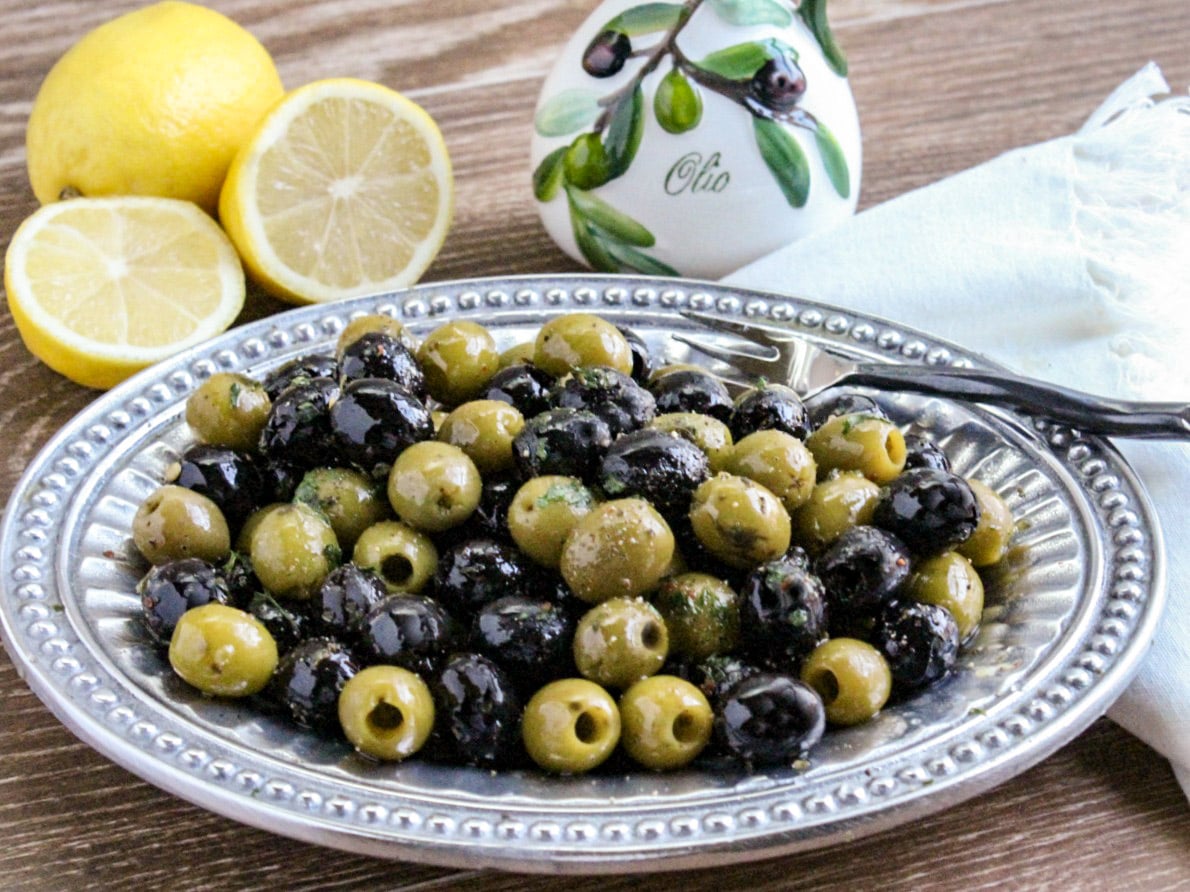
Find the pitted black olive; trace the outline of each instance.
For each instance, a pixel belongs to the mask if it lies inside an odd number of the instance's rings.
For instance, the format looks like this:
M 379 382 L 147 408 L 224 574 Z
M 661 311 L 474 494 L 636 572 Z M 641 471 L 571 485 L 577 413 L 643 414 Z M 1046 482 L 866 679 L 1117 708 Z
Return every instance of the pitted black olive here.
M 523 417 L 527 419 L 550 409 L 549 391 L 553 383 L 553 377 L 530 363 L 516 363 L 496 372 L 489 380 L 481 398 L 506 402 L 512 405 L 520 411 Z
M 859 525 L 848 529 L 816 560 L 814 569 L 826 589 L 832 631 L 836 634 L 851 627 L 855 622 L 874 617 L 885 603 L 891 600 L 909 574 L 911 568 L 909 551 L 897 537 L 887 531 L 870 526 Z
M 694 491 L 709 475 L 707 457 L 697 446 L 679 435 L 654 429 L 644 429 L 623 435 L 615 440 L 604 457 L 598 479 L 599 487 L 611 498 L 638 497 L 646 499 L 668 520 L 683 518 L 688 511 Z
M 435 674 L 458 643 L 458 629 L 452 617 L 443 606 L 433 599 L 418 595 L 396 594 L 387 597 L 372 608 L 360 622 L 358 652 L 365 663 L 399 666 L 428 678 Z
M 352 381 L 344 386 L 341 396 L 330 410 L 329 423 L 342 456 L 365 473 L 379 479 L 386 477 L 395 458 L 409 445 L 434 438 L 432 415 L 423 402 L 395 382 L 383 379 L 369 378 Z
M 513 442 L 514 459 L 519 475 L 524 479 L 547 475 L 571 476 L 590 482 L 596 476 L 603 456 L 611 444 L 612 436 L 606 421 L 591 412 L 566 408 L 556 408 L 530 418 Z
M 694 412 L 712 416 L 725 424 L 729 424 L 733 408 L 733 401 L 723 382 L 709 373 L 696 370 L 680 370 L 665 374 L 653 380 L 648 386 L 656 401 L 656 414 L 664 414 L 682 412 Z
M 453 613 L 464 621 L 485 605 L 507 595 L 527 593 L 534 571 L 527 558 L 512 544 L 486 538 L 478 538 L 460 542 L 444 551 L 440 556 L 433 582 L 433 595 Z
M 825 708 L 819 695 L 809 686 L 786 674 L 762 673 L 746 678 L 733 687 L 724 698 L 716 720 L 716 733 L 727 749 L 744 762 L 754 765 L 787 765 L 804 756 L 820 740 L 825 728 Z
M 588 411 L 605 420 L 614 439 L 622 434 L 642 428 L 652 420 L 655 414 L 655 401 L 653 396 L 629 376 L 612 368 L 595 366 L 578 368 L 555 383 L 549 396 L 554 407 Z
M 345 563 L 329 573 L 307 605 L 308 624 L 313 634 L 331 637 L 352 645 L 358 641 L 361 623 L 368 612 L 388 596 L 388 588 L 378 574 L 353 563 Z
M 895 692 L 904 693 L 936 682 L 948 673 L 955 665 L 960 644 L 960 635 L 957 623 L 952 614 L 943 606 L 905 601 L 890 603 L 881 614 L 873 631 L 873 644 L 884 654 L 891 670 Z
M 434 743 L 437 749 L 447 749 L 447 753 L 437 753 L 462 763 L 489 768 L 507 768 L 519 761 L 521 736 L 520 721 L 522 703 L 507 672 L 483 655 L 475 653 L 458 653 L 449 658 L 431 685 L 436 707 Z
M 277 600 L 267 592 L 261 591 L 254 595 L 247 605 L 247 611 L 263 624 L 275 641 L 279 655 L 285 655 L 307 637 L 305 618 L 302 614 Z
M 338 700 L 343 687 L 359 670 L 359 666 L 348 649 L 343 644 L 327 638 L 309 638 L 297 645 L 281 658 L 266 691 L 267 698 L 282 708 L 297 725 L 330 733 L 339 729 Z
M 883 489 L 874 509 L 872 523 L 896 535 L 915 553 L 924 555 L 940 553 L 968 539 L 978 525 L 980 514 L 979 504 L 971 487 L 965 479 L 949 472 L 927 467 L 906 470 Z
M 351 381 L 366 378 L 379 378 L 392 381 L 424 401 L 427 395 L 425 375 L 412 352 L 400 339 L 384 332 L 369 332 L 356 339 L 344 349 L 339 360 L 339 376 L 341 384 L 345 385 Z
M 747 575 L 740 589 L 740 635 L 744 653 L 759 662 L 780 666 L 792 666 L 809 654 L 827 634 L 828 610 L 826 590 L 818 577 L 806 570 L 796 558 L 791 559 L 784 556 L 759 566 Z
M 785 432 L 802 440 L 809 434 L 810 428 L 807 410 L 796 392 L 792 388 L 782 385 L 765 383 L 744 393 L 735 401 L 729 425 L 734 441 L 738 442 L 748 435 L 757 431 L 773 429 Z
M 230 605 L 234 602 L 224 578 L 214 566 L 198 558 L 182 558 L 154 566 L 138 583 L 137 590 L 142 606 L 144 623 L 151 636 L 160 644 L 168 644 L 178 621 L 183 613 L 192 608 L 213 602 Z
M 305 384 L 316 378 L 329 378 L 333 380 L 338 378 L 338 365 L 334 357 L 321 354 L 309 354 L 289 361 L 280 366 L 265 377 L 263 385 L 271 400 L 276 401 L 285 390 L 294 385 Z
M 508 595 L 486 605 L 476 613 L 472 628 L 472 645 L 479 651 L 507 670 L 519 689 L 527 695 L 552 679 L 574 674 L 572 652 L 575 621 L 566 610 L 550 601 L 524 595 Z
M 330 421 L 330 408 L 339 399 L 340 391 L 336 381 L 328 377 L 318 377 L 289 387 L 274 400 L 260 440 L 260 451 L 271 461 L 279 460 L 303 469 L 331 463 L 335 452 L 335 443 Z
M 219 507 L 225 518 L 233 527 L 237 526 L 257 507 L 271 500 L 272 487 L 256 461 L 251 455 L 224 448 L 199 444 L 188 448 L 179 459 L 177 478 L 172 482 L 209 498 Z

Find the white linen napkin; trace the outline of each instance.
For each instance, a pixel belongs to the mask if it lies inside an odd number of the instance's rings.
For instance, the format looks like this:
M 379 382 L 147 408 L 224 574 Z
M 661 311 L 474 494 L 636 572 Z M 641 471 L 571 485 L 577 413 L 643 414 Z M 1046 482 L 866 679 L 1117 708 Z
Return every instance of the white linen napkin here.
M 1024 373 L 1104 395 L 1147 400 L 1190 401 L 1190 97 L 1156 98 L 1170 91 L 1158 68 L 1151 63 L 1115 90 L 1076 134 L 1017 150 L 866 211 L 837 227 L 797 241 L 731 274 L 724 282 L 802 296 L 893 319 L 956 342 Z M 1171 760 L 1183 789 L 1190 795 L 1190 543 L 1190 444 L 1115 441 L 1147 486 L 1158 511 L 1167 542 L 1168 610 L 1136 680 L 1111 708 L 1108 715 Z

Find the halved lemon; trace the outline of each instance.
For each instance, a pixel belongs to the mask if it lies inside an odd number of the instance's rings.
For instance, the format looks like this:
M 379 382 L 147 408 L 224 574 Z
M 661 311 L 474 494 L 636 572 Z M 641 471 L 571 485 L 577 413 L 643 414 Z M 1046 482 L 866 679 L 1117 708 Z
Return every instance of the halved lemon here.
M 241 310 L 245 296 L 244 274 L 232 244 L 211 218 L 192 203 L 173 199 L 142 197 L 77 198 L 45 206 L 21 223 L 7 250 L 4 279 L 9 307 L 22 339 L 32 353 L 55 370 L 82 385 L 107 389 L 139 370 L 228 329 Z
M 438 126 L 424 110 L 400 94 L 378 84 L 352 79 L 333 79 L 314 82 L 287 95 L 264 119 L 233 161 L 220 196 L 220 219 L 252 276 L 272 294 L 295 303 L 323 302 L 401 287 L 416 282 L 438 253 L 450 223 L 453 207 L 453 181 L 449 156 Z

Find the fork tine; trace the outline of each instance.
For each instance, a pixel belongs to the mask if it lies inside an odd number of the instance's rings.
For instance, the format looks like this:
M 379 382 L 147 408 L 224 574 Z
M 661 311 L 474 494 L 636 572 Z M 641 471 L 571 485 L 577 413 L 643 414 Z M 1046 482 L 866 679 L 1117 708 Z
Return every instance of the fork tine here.
M 778 357 L 774 355 L 765 356 L 729 347 L 711 344 L 679 333 L 671 333 L 670 337 L 718 361 L 747 376 L 764 377 L 771 374 Z M 725 377 L 717 371 L 720 377 Z
M 682 316 L 711 329 L 734 334 L 763 346 L 777 348 L 798 338 L 794 333 L 785 331 L 779 328 L 751 321 L 741 321 L 713 314 L 687 309 L 683 309 L 679 311 Z

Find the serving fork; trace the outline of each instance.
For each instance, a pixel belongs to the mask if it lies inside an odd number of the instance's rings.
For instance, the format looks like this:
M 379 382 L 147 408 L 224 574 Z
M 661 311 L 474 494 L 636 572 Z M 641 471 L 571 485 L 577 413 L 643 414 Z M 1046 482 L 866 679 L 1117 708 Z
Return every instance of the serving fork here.
M 681 310 L 683 316 L 717 332 L 735 335 L 756 346 L 751 348 L 735 347 L 674 332 L 670 337 L 720 362 L 713 372 L 731 384 L 750 387 L 758 378 L 787 384 L 805 398 L 833 386 L 862 386 L 923 394 L 1014 409 L 1066 425 L 1088 433 L 1139 439 L 1190 439 L 1190 404 L 1130 401 L 1105 398 L 1003 371 L 966 368 L 909 365 L 857 361 L 813 344 L 797 333 L 779 326 L 738 320 L 693 310 Z

